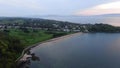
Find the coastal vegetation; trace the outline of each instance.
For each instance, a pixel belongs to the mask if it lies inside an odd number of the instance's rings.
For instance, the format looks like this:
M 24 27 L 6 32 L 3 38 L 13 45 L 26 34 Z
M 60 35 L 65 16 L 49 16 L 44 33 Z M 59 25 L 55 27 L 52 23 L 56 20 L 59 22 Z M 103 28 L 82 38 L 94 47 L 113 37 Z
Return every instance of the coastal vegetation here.
M 15 61 L 20 55 L 23 49 L 27 47 L 36 43 L 50 39 L 55 37 L 60 36 L 67 34 L 68 33 L 58 32 L 60 33 L 56 32 L 50 32 L 39 30 L 41 31 L 35 31 L 29 30 L 29 34 L 27 31 L 27 33 L 21 30 L 17 29 L 12 29 L 5 31 L 1 31 L 0 34 L 0 62 L 3 62 L 1 63 L 0 64 L 0 68 L 15 68 Z
M 0 68 L 15 68 L 15 61 L 20 55 L 23 49 L 27 47 L 36 43 L 40 42 L 53 38 L 58 37 L 72 33 L 79 32 L 103 32 L 112 33 L 116 33 L 120 32 L 120 27 L 116 27 L 106 24 L 78 24 L 74 23 L 66 22 L 51 20 L 42 19 L 36 18 L 0 18 Z

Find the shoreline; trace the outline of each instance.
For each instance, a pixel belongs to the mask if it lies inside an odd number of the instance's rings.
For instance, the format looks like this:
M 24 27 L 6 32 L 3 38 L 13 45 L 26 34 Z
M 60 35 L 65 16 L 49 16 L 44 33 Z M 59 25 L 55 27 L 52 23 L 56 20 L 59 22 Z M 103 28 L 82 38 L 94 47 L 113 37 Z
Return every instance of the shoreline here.
M 57 40 L 68 37 L 73 36 L 71 35 L 81 34 L 83 32 L 77 32 L 79 33 L 75 33 L 62 36 L 54 38 L 41 42 L 39 42 L 33 45 L 29 46 L 24 49 L 23 50 L 20 56 L 20 57 L 17 58 L 15 62 L 19 65 L 20 62 L 24 62 L 28 60 L 27 59 L 31 56 L 30 55 L 26 55 L 26 51 L 27 52 L 33 48 L 40 45 L 41 44 L 48 42 L 54 41 Z

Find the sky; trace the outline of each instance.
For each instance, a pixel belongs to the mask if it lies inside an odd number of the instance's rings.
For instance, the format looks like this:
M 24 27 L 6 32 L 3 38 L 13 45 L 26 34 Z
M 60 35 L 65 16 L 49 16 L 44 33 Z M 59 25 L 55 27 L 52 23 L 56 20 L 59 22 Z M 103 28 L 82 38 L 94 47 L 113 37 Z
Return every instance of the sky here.
M 39 15 L 94 15 L 107 14 L 120 13 L 120 0 L 0 0 L 0 16 L 24 16 Z

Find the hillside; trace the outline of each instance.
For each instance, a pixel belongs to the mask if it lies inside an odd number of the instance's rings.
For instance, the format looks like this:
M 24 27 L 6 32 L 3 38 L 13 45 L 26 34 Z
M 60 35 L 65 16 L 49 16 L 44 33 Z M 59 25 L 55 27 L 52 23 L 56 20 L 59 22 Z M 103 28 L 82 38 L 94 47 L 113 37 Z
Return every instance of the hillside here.
M 120 27 L 116 27 L 106 24 L 78 24 L 67 22 L 60 21 L 50 20 L 35 18 L 13 18 L 3 17 L 5 18 L 0 18 L 0 62 L 3 62 L 1 63 L 0 64 L 0 68 L 15 68 L 15 61 L 20 55 L 23 49 L 29 46 L 39 42 L 47 40 L 53 38 L 58 37 L 72 33 L 79 32 L 103 32 L 112 33 L 116 33 L 120 32 Z
M 0 18 L 0 30 L 15 29 L 21 29 L 25 30 L 26 29 L 39 30 L 54 31 L 70 32 L 92 32 L 90 31 L 94 32 L 99 32 L 99 30 L 97 31 L 96 30 L 94 31 L 90 29 L 95 27 L 93 26 L 96 26 L 95 30 L 96 28 L 97 30 L 97 27 L 102 30 L 102 27 L 105 26 L 104 29 L 108 29 L 105 31 L 104 30 L 102 31 L 100 32 L 120 32 L 119 27 L 115 27 L 111 25 L 107 24 L 97 23 L 99 24 L 80 24 L 68 22 L 62 21 L 51 20 L 36 18 L 9 18 L 5 17 L 7 18 Z M 114 30 L 111 30 L 112 29 Z

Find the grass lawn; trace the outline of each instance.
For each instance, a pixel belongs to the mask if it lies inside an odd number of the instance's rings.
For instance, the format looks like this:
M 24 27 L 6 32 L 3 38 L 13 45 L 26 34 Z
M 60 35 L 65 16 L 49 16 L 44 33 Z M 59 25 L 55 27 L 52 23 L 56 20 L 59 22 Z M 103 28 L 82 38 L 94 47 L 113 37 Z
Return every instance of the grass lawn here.
M 11 31 L 10 29 L 9 35 L 20 39 L 25 45 L 25 47 L 31 45 L 35 44 L 36 43 L 50 39 L 53 37 L 53 34 L 48 34 L 44 31 L 40 31 L 42 30 L 34 32 L 31 30 L 30 29 L 29 33 L 27 33 L 17 29 L 16 31 L 16 29 L 12 29 Z

